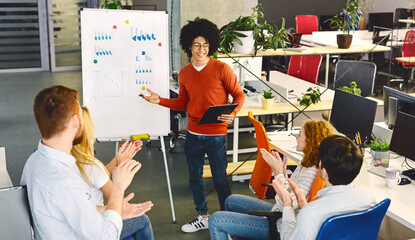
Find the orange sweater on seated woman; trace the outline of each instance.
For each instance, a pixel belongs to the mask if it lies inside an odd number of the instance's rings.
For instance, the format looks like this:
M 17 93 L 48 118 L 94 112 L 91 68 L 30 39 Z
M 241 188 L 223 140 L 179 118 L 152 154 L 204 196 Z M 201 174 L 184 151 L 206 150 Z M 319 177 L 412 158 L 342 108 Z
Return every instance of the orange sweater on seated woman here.
M 210 106 L 222 105 L 228 103 L 228 94 L 231 94 L 234 103 L 238 104 L 237 108 L 231 113 L 235 116 L 242 107 L 244 102 L 245 97 L 235 75 L 229 65 L 218 60 L 212 58 L 201 71 L 197 71 L 191 62 L 179 71 L 179 93 L 178 98 L 170 99 L 160 98 L 160 105 L 179 111 L 188 111 L 188 122 L 187 129 L 191 132 L 199 134 L 214 135 L 227 134 L 227 124 L 223 123 L 197 125 L 197 123 Z

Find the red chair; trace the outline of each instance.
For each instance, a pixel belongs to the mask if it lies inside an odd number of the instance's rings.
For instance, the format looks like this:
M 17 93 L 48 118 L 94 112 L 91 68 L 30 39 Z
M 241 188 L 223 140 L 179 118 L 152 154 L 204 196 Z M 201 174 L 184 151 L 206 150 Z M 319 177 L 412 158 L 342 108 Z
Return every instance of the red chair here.
M 312 34 L 312 32 L 317 31 L 318 31 L 318 17 L 315 15 L 297 15 L 296 18 L 296 31 L 297 33 L 308 34 Z
M 262 154 L 260 153 L 260 149 L 263 148 L 270 152 L 271 147 L 265 130 L 263 126 L 259 121 L 255 120 L 253 115 L 251 111 L 248 114 L 249 120 L 253 123 L 255 130 L 257 146 L 258 153 L 255 165 L 252 174 L 250 181 L 250 187 L 252 191 L 256 194 L 259 199 L 263 200 L 267 191 L 267 186 L 261 186 L 261 183 L 269 183 L 271 179 L 272 173 L 272 169 L 265 161 L 262 157 Z
M 319 72 L 322 60 L 322 55 L 302 55 L 300 56 L 291 56 L 289 63 L 288 70 L 287 74 L 304 80 L 312 83 L 317 84 Z
M 408 30 L 405 36 L 405 37 L 402 49 L 402 57 L 407 57 L 414 56 L 415 59 L 415 30 Z M 407 67 L 411 67 L 415 66 L 415 63 L 409 63 L 398 61 L 400 60 L 393 59 L 393 61 L 397 62 L 403 66 L 404 68 Z M 405 70 L 405 75 L 403 80 L 401 79 L 393 79 L 389 81 L 391 82 L 400 82 L 407 83 L 408 81 L 406 76 L 406 72 Z M 410 79 L 409 82 L 413 82 L 413 69 L 411 69 Z M 402 91 L 402 86 L 403 84 L 400 84 L 400 88 Z

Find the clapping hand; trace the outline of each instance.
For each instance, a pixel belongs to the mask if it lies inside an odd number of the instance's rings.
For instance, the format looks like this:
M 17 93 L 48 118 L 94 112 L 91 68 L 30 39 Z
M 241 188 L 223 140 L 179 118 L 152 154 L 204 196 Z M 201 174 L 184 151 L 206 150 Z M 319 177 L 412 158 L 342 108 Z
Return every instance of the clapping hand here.
M 285 175 L 286 170 L 287 166 L 286 161 L 284 164 L 281 158 L 277 152 L 270 153 L 266 150 L 263 148 L 261 148 L 260 151 L 264 160 L 266 161 L 276 175 L 282 173 Z
M 132 159 L 136 154 L 139 150 L 140 151 L 143 144 L 140 140 L 132 142 L 129 142 L 129 140 L 126 140 L 123 145 L 121 145 L 119 150 L 115 158 L 117 159 L 117 166 L 121 163 L 126 160 Z
M 134 193 L 130 193 L 127 197 L 124 198 L 123 205 L 123 212 L 122 216 L 123 220 L 141 216 L 142 215 L 144 214 L 152 208 L 153 204 L 151 201 L 149 201 L 142 203 L 129 203 L 130 200 L 134 197 Z

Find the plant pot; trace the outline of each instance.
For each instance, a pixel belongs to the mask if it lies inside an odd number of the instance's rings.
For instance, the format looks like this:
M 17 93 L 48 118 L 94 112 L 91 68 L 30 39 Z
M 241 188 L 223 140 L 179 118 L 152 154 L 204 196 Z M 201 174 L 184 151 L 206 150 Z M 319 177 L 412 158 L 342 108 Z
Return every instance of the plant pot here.
M 267 99 L 262 96 L 261 99 L 262 105 L 262 109 L 267 110 L 273 109 L 272 108 L 274 102 L 274 98 Z
M 240 37 L 238 38 L 242 41 L 242 45 L 238 43 L 235 41 L 233 41 L 234 49 L 235 53 L 248 54 L 252 53 L 254 50 L 254 44 L 253 31 L 234 31 L 245 35 L 247 36 L 245 37 Z
M 352 43 L 353 35 L 342 34 L 338 34 L 337 37 L 337 42 L 338 48 L 343 49 L 349 49 Z
M 390 152 L 388 151 L 377 151 L 371 150 L 371 154 L 375 162 L 374 163 L 375 166 L 381 166 L 388 167 L 389 165 Z

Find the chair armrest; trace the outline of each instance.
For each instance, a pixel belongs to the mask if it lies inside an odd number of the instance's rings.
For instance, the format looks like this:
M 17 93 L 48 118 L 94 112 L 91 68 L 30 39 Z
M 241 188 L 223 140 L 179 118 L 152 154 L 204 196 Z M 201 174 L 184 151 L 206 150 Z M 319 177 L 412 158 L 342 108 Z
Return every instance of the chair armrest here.
M 267 218 L 269 227 L 269 239 L 272 240 L 278 239 L 278 235 L 276 223 L 278 219 L 282 217 L 282 212 L 272 211 L 255 210 L 252 210 L 248 211 L 249 216 L 250 215 L 260 216 L 264 216 Z
M 268 218 L 269 217 L 273 218 L 278 219 L 282 217 L 282 212 L 272 211 L 255 210 L 251 210 L 247 212 L 249 213 L 247 214 L 251 215 L 260 216 L 264 216 Z

